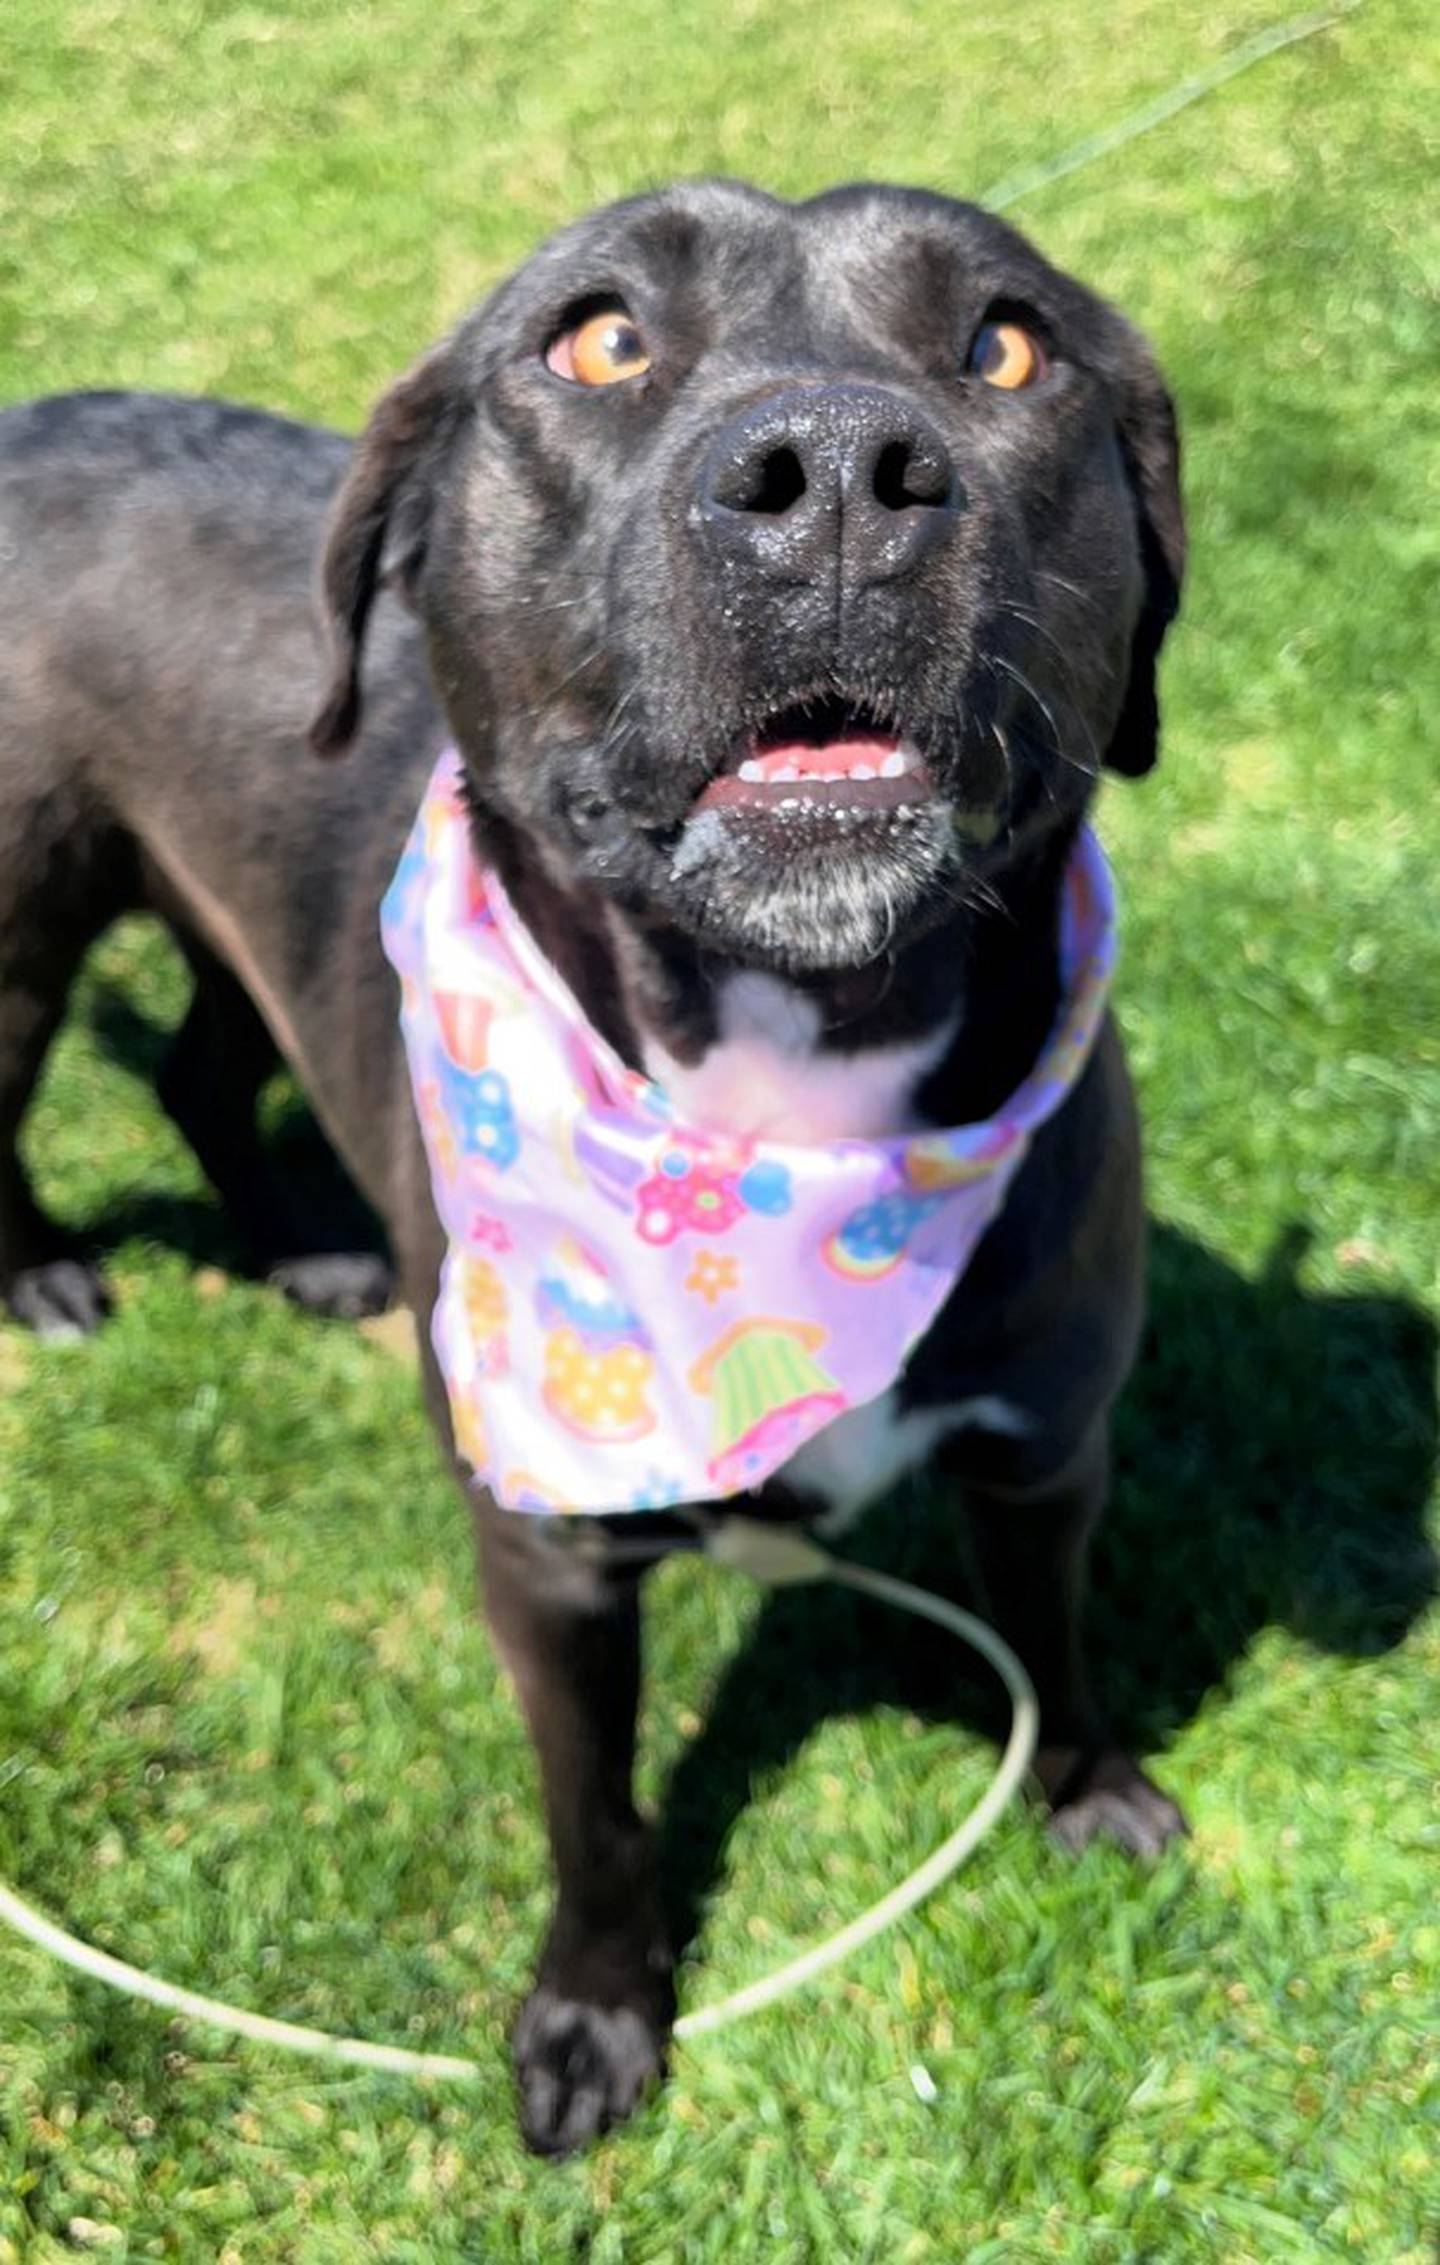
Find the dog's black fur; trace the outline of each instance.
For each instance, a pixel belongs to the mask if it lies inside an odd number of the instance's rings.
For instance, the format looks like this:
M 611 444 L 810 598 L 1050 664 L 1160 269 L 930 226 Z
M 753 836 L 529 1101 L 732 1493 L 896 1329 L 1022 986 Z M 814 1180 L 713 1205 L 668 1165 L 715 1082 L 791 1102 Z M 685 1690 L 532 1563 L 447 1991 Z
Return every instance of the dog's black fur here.
M 1016 1086 L 1054 1019 L 1059 874 L 1102 765 L 1140 774 L 1155 754 L 1155 659 L 1178 597 L 1183 550 L 1174 417 L 1149 352 L 1126 322 L 992 217 L 932 195 L 860 186 L 792 207 L 732 184 L 696 184 L 618 205 L 559 235 L 385 397 L 359 445 L 246 410 L 121 394 L 44 401 L 0 416 L 0 557 L 5 558 L 6 634 L 0 657 L 0 1289 L 41 1330 L 92 1327 L 106 1306 L 102 1281 L 36 1208 L 15 1150 L 20 1119 L 75 970 L 93 937 L 126 908 L 158 909 L 191 956 L 197 989 L 161 1093 L 266 1262 L 309 1303 L 357 1311 L 385 1291 L 374 1260 L 312 1247 L 261 1155 L 252 1105 L 279 1047 L 389 1236 L 401 1294 L 425 1317 L 442 1252 L 375 913 L 438 748 L 452 736 L 463 756 L 481 849 L 601 1030 L 634 1061 L 653 1040 L 680 1064 L 704 1058 L 728 974 L 761 967 L 820 1007 L 822 1048 L 847 1055 L 955 1026 L 916 1103 L 936 1123 L 975 1119 Z M 1040 1773 L 1066 1839 L 1106 1830 L 1146 1850 L 1180 1827 L 1177 1812 L 1105 1738 L 1084 1690 L 1077 1628 L 1085 1539 L 1105 1496 L 1107 1413 L 1137 1341 L 1143 1252 L 1137 1141 L 1119 1044 L 1108 1022 L 1087 1074 L 1035 1142 L 1002 1214 L 901 1383 L 911 1408 L 1003 1395 L 1035 1416 L 1026 1437 L 967 1429 L 944 1452 L 969 1499 L 991 1605 L 1029 1657 L 1046 1715 Z M 629 1789 L 638 1671 L 637 1574 L 478 1502 L 488 1608 L 538 1745 L 559 1886 L 553 1930 L 515 2038 L 525 2132 L 538 2148 L 569 2148 L 626 2111 L 662 2061 L 672 1993 L 647 1839 Z M 696 803 L 760 732 L 799 708 L 902 730 L 924 753 L 937 790 L 916 824 L 875 816 L 845 835 Z M 587 392 L 547 366 L 547 347 L 587 307 L 620 300 L 646 336 L 651 368 L 638 380 Z M 1021 321 L 1046 347 L 1048 374 L 1012 396 L 966 372 L 966 347 L 984 321 Z M 321 640 L 310 587 L 327 514 Z M 447 1443 L 445 1398 L 427 1353 L 427 1394 Z M 777 1485 L 776 1511 L 809 1506 Z

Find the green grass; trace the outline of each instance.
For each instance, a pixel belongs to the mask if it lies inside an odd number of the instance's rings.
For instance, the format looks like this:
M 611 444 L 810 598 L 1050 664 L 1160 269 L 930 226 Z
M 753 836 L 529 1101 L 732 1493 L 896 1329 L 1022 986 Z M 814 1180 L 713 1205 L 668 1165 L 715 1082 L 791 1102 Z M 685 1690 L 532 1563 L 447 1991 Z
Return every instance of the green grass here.
M 1100 1564 L 1096 1643 L 1115 1710 L 1193 1817 L 1194 1840 L 1147 1875 L 1105 1849 L 1069 1865 L 1019 1816 L 919 1918 L 793 2007 L 677 2054 L 673 2083 L 621 2136 L 559 2170 L 530 2163 L 515 2142 L 502 2041 L 544 1917 L 544 1857 L 528 1750 L 475 1620 L 464 1510 L 439 1472 L 405 1367 L 358 1333 L 311 1323 L 225 1271 L 235 1252 L 192 1166 L 134 1074 L 181 1003 L 178 970 L 143 928 L 119 930 L 94 961 L 28 1141 L 46 1198 L 108 1249 L 121 1310 L 94 1345 L 50 1352 L 0 1327 L 0 1872 L 89 1937 L 190 1984 L 288 2017 L 476 2054 L 488 2073 L 474 2096 L 339 2076 L 173 2026 L 0 1939 L 0 2260 L 103 2254 L 234 2260 L 895 2260 L 1422 2265 L 1440 2228 L 1437 1632 L 1424 1534 L 1434 1435 L 1440 964 L 1435 793 L 1440 71 L 1428 5 L 1375 1 L 1016 214 L 1050 253 L 1117 297 L 1153 335 L 1181 399 L 1196 553 L 1188 609 L 1167 664 L 1163 769 L 1105 802 L 1127 910 L 1120 1000 L 1143 1091 L 1157 1232 L 1152 1340 L 1121 1426 L 1119 1498 Z M 1070 0 L 1051 10 L 956 9 L 945 0 L 667 6 L 153 0 L 8 0 L 0 46 L 0 398 L 95 381 L 212 390 L 351 422 L 388 376 L 552 224 L 599 198 L 679 171 L 732 170 L 792 193 L 861 173 L 972 191 L 1120 115 L 1270 21 L 1275 0 Z M 646 1792 L 667 1807 L 667 1869 L 699 1925 L 680 1984 L 689 2004 L 753 1974 L 880 1892 L 981 1786 L 991 1753 L 944 1657 L 837 1599 L 756 1602 L 716 1574 L 677 1565 L 657 1581 L 644 1738 Z M 943 1506 L 915 1503 L 869 1525 L 865 1552 L 951 1578 Z

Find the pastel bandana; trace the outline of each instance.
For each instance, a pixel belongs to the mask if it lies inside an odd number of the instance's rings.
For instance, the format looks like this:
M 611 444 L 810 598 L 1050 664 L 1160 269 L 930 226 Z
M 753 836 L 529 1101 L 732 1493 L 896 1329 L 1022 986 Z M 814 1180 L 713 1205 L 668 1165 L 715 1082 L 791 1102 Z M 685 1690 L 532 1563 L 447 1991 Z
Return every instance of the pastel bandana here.
M 533 1512 L 642 1510 L 725 1497 L 759 1486 L 834 1418 L 887 1390 L 954 1287 L 1006 1194 L 1035 1130 L 1056 1110 L 1088 1059 L 1103 1012 L 1114 960 L 1113 898 L 1107 862 L 1089 829 L 1080 834 L 1065 877 L 1061 921 L 1062 1008 L 1035 1068 L 991 1119 L 923 1135 L 794 1143 L 740 1138 L 680 1119 L 660 1085 L 629 1068 L 595 1031 L 492 875 L 475 859 L 454 751 L 442 755 L 381 912 L 383 945 L 402 982 L 401 1023 L 447 1251 L 432 1328 L 460 1451 L 505 1507 Z

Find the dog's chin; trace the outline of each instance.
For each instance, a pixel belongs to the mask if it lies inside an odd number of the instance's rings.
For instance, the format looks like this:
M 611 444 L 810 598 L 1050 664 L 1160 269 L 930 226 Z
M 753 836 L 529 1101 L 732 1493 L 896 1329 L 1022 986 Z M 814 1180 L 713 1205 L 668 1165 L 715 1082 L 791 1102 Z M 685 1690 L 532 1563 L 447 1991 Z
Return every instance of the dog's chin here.
M 741 806 L 699 807 L 691 813 L 670 853 L 666 908 L 674 922 L 707 951 L 789 974 L 835 973 L 862 968 L 936 923 L 946 903 L 944 876 L 952 859 L 953 827 L 950 806 L 937 796 L 918 809 L 858 811 L 842 823 L 803 811 L 765 813 Z

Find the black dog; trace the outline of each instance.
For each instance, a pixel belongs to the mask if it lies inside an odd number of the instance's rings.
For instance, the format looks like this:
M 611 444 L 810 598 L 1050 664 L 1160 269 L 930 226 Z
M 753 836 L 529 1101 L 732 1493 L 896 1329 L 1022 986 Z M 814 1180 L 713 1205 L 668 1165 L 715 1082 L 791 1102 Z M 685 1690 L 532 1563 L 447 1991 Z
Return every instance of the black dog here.
M 702 183 L 623 203 L 558 236 L 383 398 L 360 445 L 243 410 L 120 394 L 47 401 L 0 416 L 0 533 L 7 629 L 0 657 L 0 1282 L 15 1312 L 43 1331 L 93 1325 L 105 1291 L 34 1206 L 14 1150 L 20 1118 L 82 953 L 118 912 L 157 908 L 192 959 L 197 989 L 161 1093 L 217 1186 L 296 1295 L 346 1311 L 383 1293 L 373 1262 L 309 1248 L 256 1144 L 252 1104 L 279 1048 L 388 1232 L 402 1295 L 425 1317 L 442 1253 L 376 912 L 437 750 L 452 737 L 466 766 L 479 849 L 601 1033 L 720 1124 L 802 1138 L 967 1122 L 990 1112 L 1031 1066 L 1056 1014 L 1059 876 L 1102 765 L 1140 774 L 1155 754 L 1155 658 L 1177 601 L 1183 546 L 1173 413 L 1149 352 L 1126 322 L 989 216 L 934 196 L 860 186 L 792 207 L 740 186 Z M 1117 1038 L 1108 1022 L 1083 1078 L 1035 1141 L 1001 1215 L 893 1394 L 823 1432 L 764 1498 L 778 1513 L 852 1509 L 917 1460 L 942 1457 L 968 1495 L 991 1607 L 1027 1656 L 1046 1711 L 1040 1775 L 1067 1841 L 1105 1830 L 1146 1851 L 1180 1828 L 1178 1813 L 1106 1739 L 1084 1691 L 1077 1632 L 1085 1540 L 1106 1494 L 1107 1410 L 1132 1358 L 1141 1313 L 1142 1223 L 1136 1125 Z M 538 1746 L 559 1886 L 553 1929 L 514 2040 L 527 2138 L 541 2149 L 572 2147 L 626 2111 L 662 2060 L 671 2008 L 668 1954 L 630 1780 L 638 1675 L 637 1568 L 551 1542 L 556 1526 L 478 1503 L 487 1604 Z M 861 732 L 904 755 L 908 811 L 877 791 L 842 828 L 808 788 L 797 824 L 756 781 L 767 747 L 830 745 Z M 325 516 L 323 655 L 309 593 Z M 427 1392 L 448 1441 L 445 1395 L 427 1355 Z

